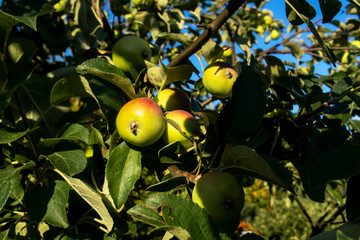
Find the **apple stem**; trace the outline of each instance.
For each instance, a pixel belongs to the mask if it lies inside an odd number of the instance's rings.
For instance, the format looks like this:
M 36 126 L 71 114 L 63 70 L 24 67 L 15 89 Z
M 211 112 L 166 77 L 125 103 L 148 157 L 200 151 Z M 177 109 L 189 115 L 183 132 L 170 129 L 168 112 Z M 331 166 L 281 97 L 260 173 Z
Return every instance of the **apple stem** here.
M 130 125 L 131 132 L 136 136 L 137 135 L 137 131 L 138 125 L 136 122 L 131 122 Z

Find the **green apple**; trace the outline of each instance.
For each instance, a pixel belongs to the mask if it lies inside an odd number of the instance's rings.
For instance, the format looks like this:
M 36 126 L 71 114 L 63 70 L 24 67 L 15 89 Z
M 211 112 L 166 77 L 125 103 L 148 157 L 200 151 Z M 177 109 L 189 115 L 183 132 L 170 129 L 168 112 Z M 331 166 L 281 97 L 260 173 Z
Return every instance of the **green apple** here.
M 204 72 L 202 80 L 205 89 L 214 96 L 220 98 L 226 98 L 230 96 L 232 91 L 232 87 L 238 76 L 238 73 L 230 63 L 224 62 L 213 62 L 207 66 Z
M 145 60 L 150 61 L 151 57 L 151 49 L 147 41 L 139 37 L 135 36 L 125 36 L 118 40 L 114 46 L 112 52 L 112 59 L 115 65 L 122 70 L 127 72 L 131 68 L 135 68 L 140 70 L 145 67 Z
M 116 120 L 116 126 L 120 136 L 127 142 L 136 146 L 144 147 L 152 144 L 159 140 L 163 133 L 165 128 L 165 120 L 163 116 L 163 111 L 155 101 L 145 97 L 141 97 L 132 100 L 123 105 L 118 114 Z
M 245 199 L 243 187 L 237 178 L 233 174 L 222 171 L 214 171 L 205 174 L 196 182 L 192 195 L 192 200 L 205 210 L 211 217 L 218 226 L 220 231 L 227 232 L 234 232 L 240 223 L 240 215 L 244 205 Z
M 177 88 L 168 88 L 159 92 L 157 96 L 159 106 L 165 111 L 170 111 L 180 109 L 187 111 L 190 111 L 190 100 L 187 94 L 183 91 Z
M 265 31 L 263 26 L 262 25 L 258 25 L 255 31 L 260 35 L 262 36 L 262 33 L 263 35 Z
M 278 31 L 274 29 L 273 29 L 270 34 L 271 38 L 271 39 L 276 40 L 280 37 L 280 35 Z
M 184 133 L 189 137 L 193 137 L 194 138 L 199 137 L 200 133 L 200 128 L 199 124 L 194 116 L 190 113 L 186 111 L 182 110 L 174 110 L 169 112 L 164 116 L 170 121 L 167 121 L 165 129 L 161 139 L 164 144 L 167 145 L 179 141 L 179 147 L 176 153 L 183 153 L 187 151 L 193 145 L 191 140 L 180 133 L 179 130 Z M 177 128 L 174 127 L 170 122 L 176 123 Z

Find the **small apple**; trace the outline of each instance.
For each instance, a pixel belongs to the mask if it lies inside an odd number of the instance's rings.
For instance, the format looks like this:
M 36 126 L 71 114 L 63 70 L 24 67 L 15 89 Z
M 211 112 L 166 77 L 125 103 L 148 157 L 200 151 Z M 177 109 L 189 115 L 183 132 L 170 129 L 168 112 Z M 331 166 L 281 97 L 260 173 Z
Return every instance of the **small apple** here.
M 274 29 L 273 29 L 270 34 L 271 38 L 271 39 L 276 40 L 280 37 L 280 35 L 278 31 Z
M 264 18 L 263 18 L 266 25 L 270 25 L 272 23 L 273 19 L 271 15 L 265 15 Z
M 112 52 L 112 59 L 115 65 L 122 70 L 128 72 L 131 67 L 141 69 L 145 67 L 145 60 L 150 61 L 151 57 L 151 49 L 148 43 L 143 39 L 139 37 L 135 36 L 125 36 L 118 40 L 114 46 Z
M 152 144 L 156 142 L 162 135 L 164 131 L 165 127 L 165 120 L 163 116 L 163 111 L 155 101 L 145 97 L 141 97 L 132 100 L 123 105 L 118 114 L 116 120 L 116 126 L 120 136 L 127 142 L 136 146 L 144 147 Z
M 258 25 L 255 31 L 260 35 L 264 34 L 265 31 L 263 26 L 262 25 Z
M 244 205 L 245 199 L 243 188 L 239 181 L 233 174 L 222 171 L 214 171 L 205 174 L 196 182 L 192 195 L 192 200 L 205 210 L 211 217 L 218 226 L 220 231 L 225 232 L 234 232 L 240 223 L 240 215 Z
M 200 135 L 200 128 L 199 124 L 194 116 L 190 113 L 186 111 L 182 110 L 175 110 L 168 112 L 165 116 L 168 120 L 163 134 L 161 138 L 162 142 L 166 145 L 173 143 L 177 141 L 179 142 L 179 147 L 176 153 L 183 153 L 187 151 L 193 145 L 191 140 L 181 134 L 179 131 L 180 130 L 188 136 L 195 138 Z M 177 124 L 180 129 L 174 127 L 169 121 L 171 121 Z
M 224 51 L 223 54 L 224 57 L 231 57 L 232 55 L 232 50 L 229 46 L 225 45 L 222 46 L 222 47 Z
M 230 63 L 224 62 L 213 62 L 207 66 L 204 72 L 202 80 L 204 86 L 207 91 L 216 97 L 221 98 L 226 98 L 230 96 L 232 91 L 232 87 L 238 76 L 238 73 Z
M 157 96 L 159 106 L 165 111 L 170 111 L 180 109 L 187 111 L 190 111 L 190 101 L 188 95 L 183 91 L 177 88 L 168 88 L 159 92 Z

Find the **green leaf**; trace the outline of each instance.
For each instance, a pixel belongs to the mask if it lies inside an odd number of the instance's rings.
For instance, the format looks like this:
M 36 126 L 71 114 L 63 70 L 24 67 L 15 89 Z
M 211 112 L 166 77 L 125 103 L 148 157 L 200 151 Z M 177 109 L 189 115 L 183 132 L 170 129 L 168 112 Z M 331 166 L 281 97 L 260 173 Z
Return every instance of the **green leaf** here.
M 302 15 L 310 20 L 312 19 L 316 16 L 316 12 L 315 8 L 306 1 L 304 0 L 287 0 L 286 7 L 286 14 L 288 19 L 291 24 L 295 26 L 304 23 L 304 22 L 300 16 L 298 16 L 298 14 L 302 14 Z
M 242 70 L 232 89 L 232 96 L 229 102 L 225 106 L 218 118 L 216 125 L 219 142 L 232 143 L 238 143 L 244 140 L 257 129 L 263 118 L 265 110 L 265 103 L 266 99 L 264 82 L 259 72 L 256 71 L 245 65 L 242 65 Z
M 308 12 L 312 12 L 308 10 L 312 8 L 314 8 L 309 4 L 311 6 L 304 6 L 307 5 L 303 3 L 305 2 L 308 3 L 304 0 L 285 0 L 287 9 L 288 9 L 288 7 L 292 9 L 291 12 L 295 12 L 298 17 L 304 22 L 305 22 L 313 34 L 322 49 L 333 65 L 336 66 L 335 61 L 336 63 L 336 57 L 330 48 L 325 45 L 321 37 L 317 31 L 314 25 L 310 20 L 311 18 L 312 20 L 312 15 L 309 15 Z M 297 11 L 297 6 L 298 2 L 302 2 L 300 3 L 305 5 L 302 6 L 301 10 L 303 10 L 306 12 L 304 13 Z M 294 15 L 294 14 L 295 13 L 291 14 Z
M 293 56 L 297 58 L 299 60 L 301 59 L 304 54 L 304 50 L 300 43 L 291 41 L 284 43 L 285 48 L 286 47 L 288 47 L 291 51 Z
M 56 227 L 65 228 L 69 227 L 69 223 L 67 219 L 66 205 L 68 201 L 70 188 L 69 184 L 67 182 L 59 180 L 55 180 L 56 186 L 55 184 L 54 192 L 50 200 L 47 205 L 47 210 L 43 220 L 44 220 L 48 223 Z
M 158 21 L 156 19 L 153 14 L 150 13 L 145 11 L 138 11 L 134 16 L 134 21 L 144 25 L 144 27 L 148 29 L 151 35 L 155 42 L 156 42 L 158 36 L 160 32 L 159 27 Z
M 356 221 L 360 220 L 360 205 L 358 204 L 360 201 L 360 193 L 358 188 L 360 183 L 360 175 L 356 175 L 356 176 L 350 178 L 348 182 L 347 181 L 347 186 L 346 211 L 346 215 L 348 220 L 351 221 Z
M 178 196 L 160 193 L 150 195 L 148 199 L 132 208 L 127 211 L 134 219 L 148 224 L 155 227 L 165 227 L 165 231 L 171 229 L 170 227 L 178 227 L 187 231 L 190 235 L 192 239 L 202 239 L 206 240 L 211 239 L 220 239 L 218 233 L 211 220 L 204 209 L 203 209 L 188 199 L 184 199 Z M 176 232 L 172 232 L 173 235 Z
M 110 194 L 114 202 L 117 209 L 121 209 L 123 205 L 126 201 L 136 181 L 140 178 L 141 172 L 141 152 L 130 148 L 126 143 L 127 142 L 123 142 L 115 148 L 111 153 L 106 166 L 105 173 L 106 178 L 108 182 L 108 186 Z
M 6 144 L 15 141 L 24 136 L 27 134 L 28 130 L 21 132 L 16 132 L 13 130 L 6 127 L 2 127 L 4 128 L 0 128 L 0 144 Z
M 332 93 L 337 95 L 341 95 L 343 92 L 347 91 L 352 88 L 353 85 L 355 81 L 354 80 L 354 79 L 347 77 L 340 79 L 336 81 L 332 89 Z
M 218 59 L 222 56 L 223 52 L 223 49 L 213 40 L 211 39 L 205 43 L 200 50 L 205 59 L 206 62 L 209 63 L 209 64 Z
M 340 10 L 342 6 L 342 3 L 338 0 L 319 0 L 319 2 L 321 10 L 323 17 L 322 23 L 327 23 L 331 21 L 338 13 Z
M 174 177 L 170 178 L 158 183 L 152 185 L 147 188 L 146 191 L 165 192 L 169 191 L 179 186 L 187 183 L 186 177 L 182 176 L 178 177 Z
M 109 63 L 106 59 L 102 58 L 97 58 L 95 59 L 91 59 L 84 62 L 77 67 L 77 71 L 81 74 L 90 74 L 101 78 L 113 84 L 118 87 L 131 99 L 137 97 L 133 86 L 131 82 L 120 69 L 113 65 Z
M 163 38 L 169 40 L 175 41 L 180 43 L 186 47 L 187 46 L 191 45 L 193 42 L 193 40 L 185 34 L 173 33 L 165 32 L 161 32 L 163 33 L 159 33 L 158 38 Z
M 218 168 L 227 169 L 235 169 L 243 175 L 247 175 L 253 177 L 259 178 L 264 180 L 269 181 L 282 187 L 294 193 L 292 186 L 292 176 L 290 172 L 282 165 L 274 159 L 269 156 L 262 157 L 259 155 L 252 149 L 246 146 L 240 145 L 227 145 L 225 149 L 221 158 L 221 162 Z
M 34 162 L 31 161 L 17 168 L 9 168 L 1 169 L 0 172 L 0 210 L 3 208 L 6 203 L 9 196 L 13 187 L 15 187 L 11 184 L 13 183 L 14 179 L 18 179 L 19 175 L 22 170 L 32 168 L 30 167 L 36 166 Z
M 1 9 L 0 12 L 0 19 L 1 25 L 0 23 L 0 28 L 8 30 L 10 29 L 18 23 L 20 22 L 28 26 L 36 31 L 36 22 L 37 16 L 33 14 L 26 14 L 22 16 L 15 16 L 2 11 Z
M 66 174 L 70 176 L 73 176 L 81 172 L 86 168 L 87 164 L 87 159 L 83 150 L 70 150 L 66 151 L 63 151 L 55 152 L 51 154 L 46 156 L 46 157 L 52 164 L 55 168 Z
M 79 179 L 73 178 L 63 173 L 56 169 L 55 170 L 56 172 L 62 176 L 65 180 L 83 199 L 98 213 L 101 218 L 101 220 L 99 220 L 99 223 L 105 225 L 106 231 L 106 233 L 108 233 L 112 230 L 114 223 L 114 222 L 105 205 L 102 200 L 102 196 L 85 183 Z
M 360 164 L 358 160 L 358 156 L 360 155 L 360 147 L 353 145 L 347 145 L 339 148 L 329 150 L 318 157 L 316 161 L 310 170 L 309 175 L 309 184 L 312 189 L 318 189 L 324 186 L 328 181 L 348 178 L 360 174 Z
M 340 231 L 348 237 L 353 239 L 356 240 L 357 240 L 360 235 L 360 222 L 355 223 L 349 222 L 346 223 L 330 231 L 320 234 L 319 234 L 314 237 L 313 237 L 308 240 L 338 240 L 338 232 Z
M 288 75 L 286 71 L 285 67 L 283 63 L 279 58 L 272 56 L 265 56 L 265 60 L 267 64 L 265 71 L 268 78 L 272 81 L 277 78 L 281 77 L 286 76 Z
M 51 91 L 50 99 L 50 103 L 54 105 L 55 105 L 65 100 L 67 100 L 72 97 L 78 96 L 87 97 L 91 97 L 100 105 L 92 91 L 88 82 L 84 77 L 80 76 L 69 76 L 71 77 L 66 77 L 61 79 L 56 82 Z

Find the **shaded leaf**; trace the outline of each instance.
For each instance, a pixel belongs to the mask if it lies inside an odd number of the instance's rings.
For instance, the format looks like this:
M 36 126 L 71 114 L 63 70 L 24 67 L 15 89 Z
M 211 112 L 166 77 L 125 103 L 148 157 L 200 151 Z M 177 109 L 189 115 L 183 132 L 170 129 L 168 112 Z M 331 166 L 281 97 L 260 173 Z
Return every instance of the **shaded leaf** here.
M 171 190 L 179 186 L 187 183 L 186 177 L 182 176 L 178 177 L 174 177 L 170 178 L 158 183 L 154 184 L 150 186 L 146 189 L 147 191 L 166 192 Z
M 141 152 L 130 148 L 125 141 L 113 149 L 108 160 L 105 171 L 105 175 L 108 182 L 108 186 L 110 194 L 115 204 L 117 209 L 120 209 L 126 201 L 136 181 L 140 178 L 141 170 Z
M 200 50 L 202 55 L 204 56 L 205 61 L 209 64 L 218 59 L 222 56 L 223 52 L 223 49 L 213 40 L 211 39 L 205 43 Z
M 316 11 L 314 7 L 305 0 L 287 0 L 286 3 L 286 14 L 288 19 L 291 24 L 295 26 L 304 23 L 303 19 L 298 15 L 300 14 L 309 19 L 309 20 L 313 19 L 316 15 Z
M 179 227 L 187 231 L 190 235 L 192 239 L 220 239 L 216 230 L 210 218 L 205 211 L 205 210 L 200 207 L 189 199 L 184 199 L 178 196 L 160 193 L 150 195 L 148 199 L 132 208 L 127 211 L 134 219 L 148 224 L 155 227 L 163 227 L 167 230 L 172 229 L 168 227 Z
M 342 3 L 338 0 L 319 0 L 319 2 L 321 10 L 323 17 L 322 23 L 327 23 L 331 21 L 338 13 L 340 10 L 342 6 Z
M 173 33 L 165 32 L 161 32 L 160 34 L 159 32 L 158 38 L 162 38 L 170 40 L 179 42 L 180 43 L 185 46 L 188 46 L 192 44 L 193 42 L 193 40 L 185 34 Z
M 340 231 L 348 237 L 355 239 L 359 239 L 358 238 L 360 235 L 360 222 L 352 223 L 353 222 L 348 222 L 330 231 L 320 234 L 319 234 L 316 236 L 309 239 L 312 240 L 338 240 L 337 235 L 338 231 Z
M 252 149 L 246 146 L 240 145 L 233 145 L 235 146 L 226 145 L 225 149 L 221 158 L 221 162 L 219 168 L 230 169 L 236 168 L 234 169 L 242 170 L 242 175 L 246 175 L 258 178 L 269 181 L 282 187 L 294 193 L 292 186 L 292 175 L 285 167 L 269 156 L 262 157 L 259 155 Z
M 106 232 L 109 233 L 113 227 L 114 223 L 112 218 L 102 200 L 102 196 L 85 183 L 79 179 L 73 178 L 59 171 L 59 170 L 55 169 L 56 172 L 62 176 L 65 180 L 83 199 L 98 213 L 101 218 L 102 219 L 98 222 L 106 226 Z
M 134 21 L 139 23 L 145 26 L 149 31 L 155 42 L 160 32 L 158 22 L 154 16 L 148 12 L 144 11 L 140 11 L 136 13 L 134 17 Z
M 323 187 L 328 181 L 333 180 L 343 179 L 348 178 L 360 174 L 360 164 L 358 160 L 358 156 L 360 155 L 360 147 L 353 145 L 348 145 L 338 148 L 329 150 L 318 157 L 316 161 L 310 170 L 309 175 L 309 184 L 312 189 L 317 189 Z M 326 167 L 326 171 L 324 171 L 325 165 Z
M 218 118 L 216 124 L 218 139 L 218 143 L 238 143 L 244 140 L 257 129 L 263 118 L 265 110 L 265 103 L 266 99 L 264 82 L 259 72 L 256 71 L 245 65 L 242 65 L 242 69 L 240 74 L 233 86 L 231 99 L 225 106 Z
M 66 228 L 70 225 L 67 219 L 66 205 L 68 201 L 70 188 L 69 184 L 65 181 L 55 180 L 55 184 L 54 192 L 48 204 L 47 205 L 47 210 L 44 219 L 46 222 L 56 227 Z
M 6 144 L 15 141 L 20 138 L 26 135 L 28 131 L 28 130 L 21 132 L 15 132 L 14 130 L 4 127 L 2 128 L 0 128 L 0 144 Z
M 360 175 L 356 175 L 356 176 L 350 178 L 348 182 L 347 183 L 347 188 L 346 209 L 346 215 L 348 220 L 351 221 L 355 221 L 360 220 L 360 204 L 359 206 L 360 198 L 360 194 L 359 190 L 360 182 Z
M 131 82 L 120 69 L 113 65 L 109 63 L 106 59 L 102 58 L 98 58 L 94 59 L 90 59 L 84 62 L 77 67 L 77 71 L 81 74 L 90 74 L 101 78 L 108 81 L 118 87 L 131 99 L 137 96 L 135 92 L 134 88 Z
M 63 151 L 55 152 L 45 157 L 51 162 L 54 167 L 67 175 L 72 176 L 73 176 L 81 172 L 86 168 L 87 164 L 87 159 L 83 150 L 70 150 L 66 151 Z

